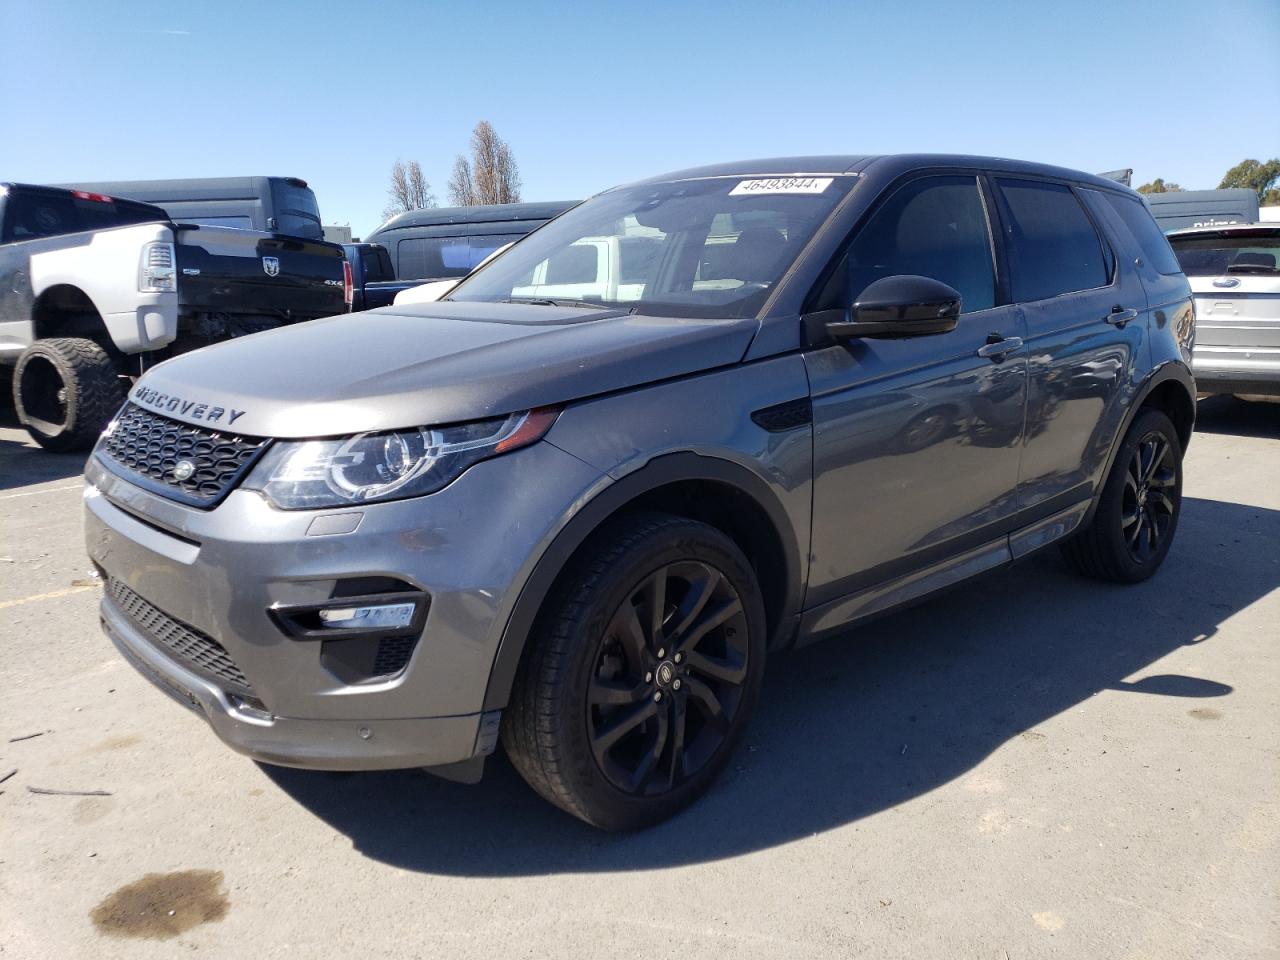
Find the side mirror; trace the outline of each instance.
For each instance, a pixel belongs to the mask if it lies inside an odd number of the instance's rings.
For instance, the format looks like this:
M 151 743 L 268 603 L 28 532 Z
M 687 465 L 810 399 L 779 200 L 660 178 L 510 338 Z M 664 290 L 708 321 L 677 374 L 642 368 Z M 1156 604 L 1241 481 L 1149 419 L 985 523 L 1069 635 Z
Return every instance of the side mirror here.
M 961 294 L 949 285 L 927 277 L 912 275 L 897 275 L 876 280 L 862 291 L 847 314 L 824 324 L 828 334 L 838 340 L 854 338 L 896 338 L 945 333 L 956 327 L 962 301 Z

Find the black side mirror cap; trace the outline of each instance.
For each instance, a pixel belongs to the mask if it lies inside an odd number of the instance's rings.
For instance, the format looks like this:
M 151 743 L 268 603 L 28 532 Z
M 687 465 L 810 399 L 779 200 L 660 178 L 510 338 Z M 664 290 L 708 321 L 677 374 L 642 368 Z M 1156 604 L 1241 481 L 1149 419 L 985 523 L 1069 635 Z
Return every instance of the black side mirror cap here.
M 825 329 L 832 338 L 839 340 L 855 338 L 897 338 L 946 333 L 956 328 L 962 305 L 962 295 L 949 285 L 927 277 L 912 275 L 898 275 L 879 279 L 867 286 L 845 314 L 842 310 L 837 317 L 825 321 Z

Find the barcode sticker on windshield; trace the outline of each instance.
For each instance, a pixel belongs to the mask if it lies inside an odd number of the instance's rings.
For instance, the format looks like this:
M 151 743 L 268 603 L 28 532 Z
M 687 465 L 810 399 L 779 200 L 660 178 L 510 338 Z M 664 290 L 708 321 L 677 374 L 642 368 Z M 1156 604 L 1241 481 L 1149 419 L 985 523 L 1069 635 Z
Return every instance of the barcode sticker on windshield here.
M 821 194 L 832 184 L 834 177 L 784 177 L 741 181 L 730 191 L 729 196 L 737 196 L 759 194 Z

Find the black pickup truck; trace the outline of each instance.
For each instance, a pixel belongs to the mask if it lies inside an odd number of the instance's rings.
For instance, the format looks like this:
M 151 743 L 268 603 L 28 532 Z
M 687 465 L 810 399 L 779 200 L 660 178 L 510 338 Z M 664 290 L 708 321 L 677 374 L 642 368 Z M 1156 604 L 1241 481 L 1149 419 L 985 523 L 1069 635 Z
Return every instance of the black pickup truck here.
M 37 442 L 51 451 L 88 448 L 124 401 L 128 380 L 159 360 L 220 340 L 350 310 L 352 277 L 341 246 L 323 241 L 224 227 L 176 223 L 159 207 L 87 191 L 8 183 L 0 185 L 0 367 L 13 365 L 13 396 L 19 419 Z

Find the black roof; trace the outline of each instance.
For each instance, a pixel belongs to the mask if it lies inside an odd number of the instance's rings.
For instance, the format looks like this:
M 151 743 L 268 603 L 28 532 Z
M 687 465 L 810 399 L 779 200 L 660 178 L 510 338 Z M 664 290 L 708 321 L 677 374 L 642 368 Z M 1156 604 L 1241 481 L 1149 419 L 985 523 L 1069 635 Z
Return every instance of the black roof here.
M 580 201 L 538 202 L 428 208 L 410 211 L 396 215 L 381 225 L 370 235 L 370 239 L 388 231 L 404 228 L 492 222 L 503 222 L 527 220 L 547 221 L 575 205 Z
M 0 183 L 0 187 L 7 190 L 38 191 L 64 195 L 78 191 L 86 193 L 98 193 L 117 203 L 124 203 L 136 208 L 145 208 L 155 211 L 159 219 L 169 219 L 168 213 L 158 206 L 146 202 L 109 194 L 102 191 L 92 191 L 77 187 L 68 187 L 7 181 Z
M 251 199 L 272 180 L 279 180 L 297 188 L 309 188 L 306 180 L 292 177 L 246 176 L 124 181 L 94 181 L 57 184 L 62 187 L 103 193 L 114 196 L 134 197 L 153 202 L 175 202 L 199 200 Z
M 716 164 L 671 172 L 639 181 L 645 183 L 724 176 L 774 176 L 846 174 L 866 172 L 873 167 L 907 170 L 925 167 L 975 168 L 1011 173 L 1067 179 L 1113 190 L 1129 191 L 1123 184 L 1091 174 L 1047 164 L 1002 158 L 957 154 L 892 154 L 888 155 L 817 155 L 759 159 Z

